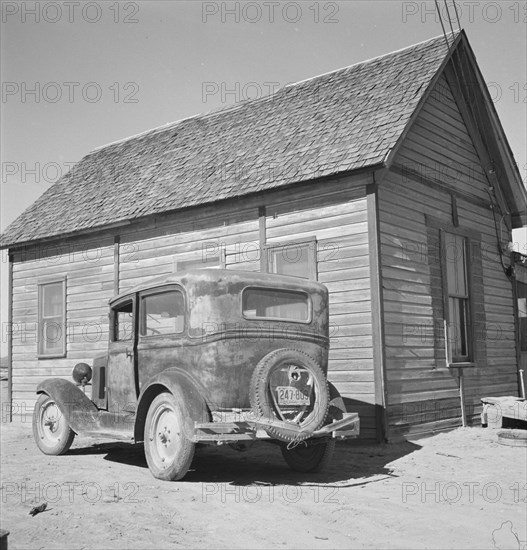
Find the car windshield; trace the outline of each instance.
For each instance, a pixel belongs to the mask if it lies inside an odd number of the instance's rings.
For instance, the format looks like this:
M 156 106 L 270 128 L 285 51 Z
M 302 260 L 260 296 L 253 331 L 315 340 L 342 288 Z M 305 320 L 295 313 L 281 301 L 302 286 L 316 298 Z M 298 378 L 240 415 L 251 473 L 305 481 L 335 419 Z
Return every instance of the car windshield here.
M 244 317 L 249 319 L 258 318 L 275 319 L 302 322 L 309 322 L 309 300 L 308 295 L 302 292 L 280 290 L 259 288 L 250 288 L 244 290 L 242 300 Z

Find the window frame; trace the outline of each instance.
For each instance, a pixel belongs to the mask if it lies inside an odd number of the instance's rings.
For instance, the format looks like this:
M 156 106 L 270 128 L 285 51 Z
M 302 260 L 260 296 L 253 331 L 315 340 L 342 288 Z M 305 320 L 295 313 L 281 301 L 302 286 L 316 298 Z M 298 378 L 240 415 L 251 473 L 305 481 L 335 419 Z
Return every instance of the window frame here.
M 527 352 L 527 315 L 522 315 L 520 314 L 527 310 L 527 282 L 516 280 L 516 294 L 515 298 L 517 302 L 516 309 L 517 313 L 516 317 L 518 326 L 518 348 L 520 354 Z M 524 301 L 524 305 L 520 306 L 520 300 Z
M 205 269 L 225 269 L 226 265 L 226 259 L 225 248 L 222 247 L 214 258 L 217 258 L 217 264 L 211 266 L 212 262 L 203 261 L 203 251 L 194 255 L 194 257 L 189 257 L 185 259 L 175 259 L 173 263 L 173 272 L 177 273 L 183 271 Z M 198 266 L 201 262 L 202 266 Z M 190 265 L 192 267 L 186 267 Z
M 67 356 L 67 277 L 64 275 L 51 278 L 41 279 L 37 281 L 37 313 L 38 329 L 37 352 L 37 359 L 44 359 L 63 358 Z M 47 353 L 44 349 L 45 340 L 43 336 L 42 330 L 44 322 L 43 313 L 43 287 L 53 284 L 62 284 L 62 298 L 61 325 L 63 330 L 62 347 L 62 351 L 54 351 Z
M 318 281 L 318 252 L 317 248 L 318 244 L 316 236 L 311 236 L 306 238 L 268 243 L 267 243 L 262 247 L 264 256 L 265 273 L 274 273 L 286 276 L 290 276 L 305 280 L 311 280 Z M 294 275 L 285 275 L 271 270 L 271 262 L 273 250 L 277 250 L 290 246 L 307 246 L 308 256 L 308 265 L 309 277 L 298 277 Z
M 147 290 L 140 293 L 138 301 L 137 322 L 138 323 L 137 332 L 138 338 L 142 339 L 144 338 L 148 339 L 155 338 L 169 338 L 180 337 L 186 334 L 187 330 L 188 317 L 187 312 L 187 298 L 184 289 L 178 285 L 169 286 Z M 170 292 L 178 292 L 182 295 L 183 301 L 183 328 L 180 332 L 176 332 L 167 334 L 143 334 L 143 301 L 146 297 L 168 293 Z
M 112 303 L 110 310 L 109 340 L 113 343 L 127 343 L 134 342 L 136 329 L 136 312 L 137 304 L 135 295 L 131 295 L 122 298 L 116 302 Z M 116 310 L 129 302 L 132 302 L 132 323 L 131 338 L 125 340 L 116 338 Z
M 474 309 L 471 276 L 472 271 L 471 260 L 472 241 L 471 236 L 461 229 L 457 227 L 448 227 L 442 226 L 440 230 L 441 265 L 443 305 L 444 311 L 444 319 L 446 323 L 445 341 L 446 361 L 449 367 L 470 367 L 475 366 L 474 357 L 475 327 L 473 321 Z M 464 255 L 465 259 L 464 266 L 466 282 L 466 298 L 449 293 L 446 242 L 446 233 L 450 234 L 463 239 L 465 248 Z M 453 357 L 449 328 L 451 315 L 450 308 L 450 297 L 457 299 L 461 299 L 466 300 L 466 318 L 465 322 L 466 330 L 466 339 L 467 355 Z

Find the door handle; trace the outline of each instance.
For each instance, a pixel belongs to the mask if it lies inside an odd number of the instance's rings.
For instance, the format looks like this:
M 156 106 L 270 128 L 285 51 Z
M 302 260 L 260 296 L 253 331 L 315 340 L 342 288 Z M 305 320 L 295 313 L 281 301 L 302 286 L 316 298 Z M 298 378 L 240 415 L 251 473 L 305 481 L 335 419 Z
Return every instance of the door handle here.
M 130 349 L 126 349 L 126 356 L 130 358 L 134 357 L 133 356 L 133 351 Z

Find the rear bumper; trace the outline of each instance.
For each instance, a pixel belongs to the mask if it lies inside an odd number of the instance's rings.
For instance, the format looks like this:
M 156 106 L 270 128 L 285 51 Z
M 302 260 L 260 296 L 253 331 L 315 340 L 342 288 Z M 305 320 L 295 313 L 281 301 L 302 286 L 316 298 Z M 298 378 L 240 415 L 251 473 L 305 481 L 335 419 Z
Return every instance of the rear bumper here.
M 343 413 L 343 418 L 339 420 L 335 420 L 331 423 L 312 433 L 313 438 L 330 436 L 333 438 L 344 439 L 358 437 L 360 430 L 360 419 L 358 413 Z
M 246 440 L 268 440 L 273 439 L 267 433 L 266 428 L 273 426 L 291 429 L 292 424 L 273 420 L 259 419 L 255 420 L 237 420 L 230 422 L 219 422 L 195 423 L 193 441 L 197 443 L 213 443 L 222 444 Z M 357 437 L 360 430 L 360 419 L 358 413 L 344 413 L 343 418 L 326 425 L 309 435 L 309 439 L 329 438 L 344 439 Z M 298 428 L 299 435 L 304 433 Z

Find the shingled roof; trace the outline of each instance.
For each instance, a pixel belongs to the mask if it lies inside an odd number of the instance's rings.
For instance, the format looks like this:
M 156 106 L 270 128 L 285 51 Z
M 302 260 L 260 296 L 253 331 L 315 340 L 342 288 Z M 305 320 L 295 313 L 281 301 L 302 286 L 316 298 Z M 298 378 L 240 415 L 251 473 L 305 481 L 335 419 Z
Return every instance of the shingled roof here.
M 392 53 L 284 87 L 269 97 L 248 101 L 207 114 L 188 118 L 97 149 L 88 154 L 67 174 L 60 179 L 7 228 L 0 241 L 2 247 L 89 230 L 146 216 L 250 194 L 383 163 L 394 147 L 425 91 L 447 55 L 445 38 L 440 36 Z

